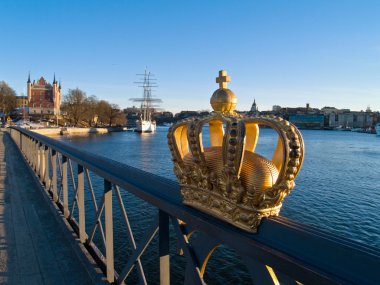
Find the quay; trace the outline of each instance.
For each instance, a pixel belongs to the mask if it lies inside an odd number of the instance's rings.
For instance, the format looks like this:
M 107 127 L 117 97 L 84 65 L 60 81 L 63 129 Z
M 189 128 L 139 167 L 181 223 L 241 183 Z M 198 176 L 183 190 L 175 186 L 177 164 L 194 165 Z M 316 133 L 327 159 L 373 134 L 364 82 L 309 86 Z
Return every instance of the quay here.
M 48 198 L 42 191 L 26 165 L 20 153 L 12 141 L 8 133 L 3 130 L 0 134 L 0 235 L 1 242 L 0 253 L 0 284 L 88 284 L 103 283 L 101 280 L 102 276 L 97 273 L 94 266 L 83 254 L 73 238 L 71 233 L 63 223 L 57 212 L 51 209 L 52 204 L 48 203 Z
M 280 217 L 269 217 L 262 220 L 257 233 L 250 233 L 183 204 L 180 195 L 180 185 L 176 182 L 79 149 L 34 132 L 19 128 L 11 128 L 6 132 L 2 132 L 0 138 L 1 210 L 0 229 L 2 245 L 0 253 L 1 274 L 0 282 L 13 284 L 89 284 L 104 282 L 115 284 L 148 284 L 147 274 L 151 273 L 140 260 L 148 246 L 154 246 L 159 269 L 157 284 L 171 285 L 171 260 L 170 241 L 174 240 L 185 261 L 183 284 L 206 284 L 205 275 L 207 264 L 216 248 L 222 245 L 233 249 L 247 269 L 252 284 L 274 285 L 281 284 L 380 284 L 380 254 L 378 249 Z M 121 194 L 125 190 L 155 207 L 157 215 L 147 224 L 138 224 L 144 234 L 136 241 L 127 213 L 135 210 L 125 206 Z M 114 226 L 118 217 L 117 229 L 124 228 L 119 237 L 128 244 L 131 249 L 121 265 L 115 266 Z M 92 183 L 94 176 L 103 180 L 100 191 L 95 191 L 96 185 Z M 129 282 L 132 270 L 136 273 L 138 281 Z M 90 210 L 95 212 L 95 216 L 85 214 Z M 158 243 L 152 243 L 154 236 L 158 236 Z M 95 239 L 96 233 L 101 238 Z

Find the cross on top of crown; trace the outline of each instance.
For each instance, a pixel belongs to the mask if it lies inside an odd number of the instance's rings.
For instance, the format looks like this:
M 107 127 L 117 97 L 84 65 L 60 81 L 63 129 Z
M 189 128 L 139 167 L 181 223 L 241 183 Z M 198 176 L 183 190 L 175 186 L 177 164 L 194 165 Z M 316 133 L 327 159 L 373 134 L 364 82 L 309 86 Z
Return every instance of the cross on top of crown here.
M 219 77 L 216 78 L 216 83 L 219 83 L 219 88 L 224 89 L 228 88 L 227 87 L 227 82 L 230 82 L 230 76 L 228 76 L 226 71 L 224 70 L 220 70 L 219 73 Z

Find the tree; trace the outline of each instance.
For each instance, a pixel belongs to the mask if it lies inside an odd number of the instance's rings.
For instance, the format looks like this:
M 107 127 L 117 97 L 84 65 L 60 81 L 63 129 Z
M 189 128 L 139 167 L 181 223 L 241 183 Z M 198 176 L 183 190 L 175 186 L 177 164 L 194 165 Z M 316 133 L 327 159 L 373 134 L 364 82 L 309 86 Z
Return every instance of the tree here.
M 78 88 L 74 89 L 69 89 L 68 94 L 64 96 L 62 104 L 62 109 L 66 114 L 66 115 L 70 122 L 77 126 L 79 122 L 80 122 L 85 118 L 86 112 L 86 103 L 85 105 L 87 98 L 86 93 Z
M 111 104 L 110 107 L 111 107 L 109 110 L 109 125 L 122 125 L 126 124 L 126 117 L 124 113 L 124 112 L 121 111 L 120 107 L 116 104 Z
M 16 92 L 4 81 L 0 81 L 0 109 L 3 114 L 7 114 L 14 110 L 16 107 Z
M 90 127 L 96 125 L 97 123 L 98 118 L 97 109 L 97 105 L 99 101 L 96 96 L 92 95 L 88 97 L 87 98 L 84 103 L 85 105 L 85 118 L 88 123 L 88 124 Z
M 110 105 L 107 101 L 103 100 L 100 100 L 97 104 L 96 110 L 98 117 L 98 123 L 102 125 L 107 125 L 109 121 L 109 114 L 111 106 Z

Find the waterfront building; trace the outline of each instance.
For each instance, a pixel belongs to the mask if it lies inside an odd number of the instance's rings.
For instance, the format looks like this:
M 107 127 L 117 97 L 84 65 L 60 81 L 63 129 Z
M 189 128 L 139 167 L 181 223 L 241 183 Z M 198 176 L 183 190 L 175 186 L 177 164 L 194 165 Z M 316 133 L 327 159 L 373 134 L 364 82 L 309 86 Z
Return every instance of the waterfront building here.
M 28 97 L 26 96 L 16 96 L 16 108 L 23 108 L 28 106 Z
M 376 115 L 372 112 L 365 112 L 361 111 L 359 112 L 347 110 L 339 110 L 326 115 L 328 117 L 329 127 L 334 128 L 342 127 L 343 128 L 361 128 L 366 129 L 371 127 L 375 124 L 376 120 Z
M 166 111 L 162 112 L 157 112 L 153 113 L 153 118 L 159 126 L 160 125 L 168 123 L 172 123 L 174 118 L 173 113 Z
M 289 121 L 296 125 L 298 128 L 305 129 L 323 129 L 324 125 L 324 115 L 322 114 L 293 114 L 289 115 Z
M 20 95 L 22 96 L 16 96 L 16 112 L 20 113 L 24 113 L 24 112 L 28 113 L 28 97 L 26 96 Z
M 31 82 L 29 73 L 27 84 L 28 103 L 29 109 L 29 115 L 37 114 L 42 115 L 60 115 L 61 95 L 61 84 L 57 82 L 54 74 L 53 84 L 51 84 L 45 80 L 42 76 L 36 81 Z
M 335 112 L 335 113 L 338 112 L 338 109 L 334 107 L 333 107 L 326 106 L 322 108 L 321 111 L 322 113 L 323 111 L 323 114 L 327 116 L 332 113 Z

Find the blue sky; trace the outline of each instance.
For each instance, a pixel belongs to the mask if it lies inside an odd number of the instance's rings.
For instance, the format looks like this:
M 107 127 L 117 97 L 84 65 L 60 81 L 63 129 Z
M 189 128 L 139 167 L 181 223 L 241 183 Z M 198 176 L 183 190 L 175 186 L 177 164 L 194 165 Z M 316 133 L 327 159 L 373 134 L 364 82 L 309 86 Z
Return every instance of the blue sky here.
M 29 70 L 32 80 L 43 76 L 52 82 L 54 73 L 61 80 L 64 94 L 70 88 L 80 88 L 89 95 L 93 95 L 124 107 L 132 106 L 131 98 L 140 96 L 142 92 L 133 82 L 137 80 L 136 73 L 142 73 L 146 67 L 156 75 L 159 87 L 154 94 L 163 100 L 162 108 L 176 113 L 181 110 L 210 110 L 209 99 L 217 85 L 214 80 L 220 69 L 226 69 L 231 77 L 230 87 L 238 98 L 237 110 L 248 110 L 255 98 L 260 110 L 269 110 L 274 105 L 294 107 L 309 103 L 313 107 L 333 106 L 355 110 L 365 110 L 368 106 L 380 112 L 380 1 L 354 0 L 230 1 L 140 1 L 107 1 L 103 0 L 79 1 L 34 1 L 0 0 L 0 79 L 9 83 L 18 93 L 26 92 L 26 82 Z

